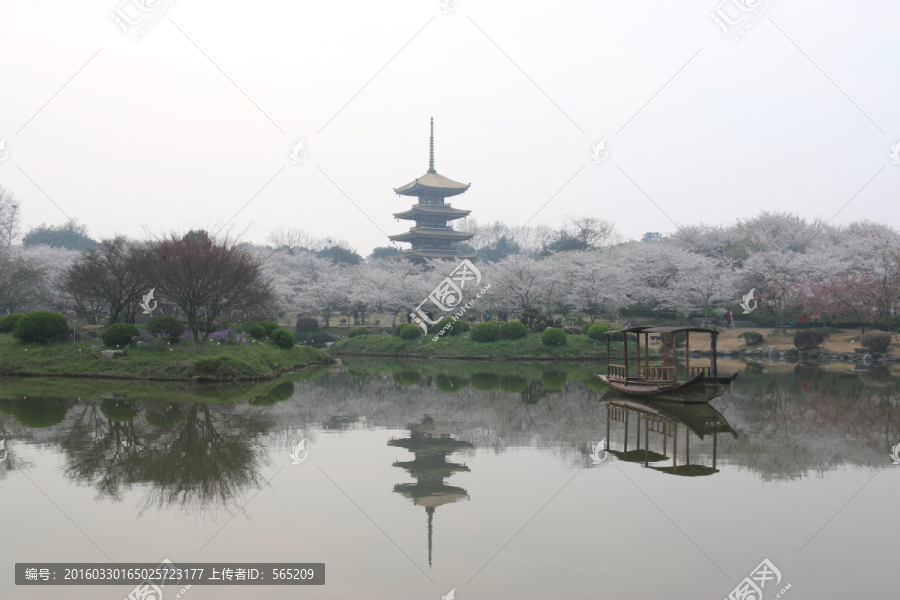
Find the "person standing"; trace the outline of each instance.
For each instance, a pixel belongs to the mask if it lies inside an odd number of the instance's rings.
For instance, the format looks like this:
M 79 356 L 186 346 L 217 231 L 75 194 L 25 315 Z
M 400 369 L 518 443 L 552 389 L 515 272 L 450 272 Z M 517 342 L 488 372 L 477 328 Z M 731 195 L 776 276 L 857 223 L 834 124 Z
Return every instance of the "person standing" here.
M 808 319 L 808 315 L 806 311 L 805 310 L 802 314 L 800 319 L 801 323 L 801 328 L 805 328 L 807 324 Z
M 734 327 L 733 313 L 729 308 L 725 314 L 725 318 L 727 323 L 726 329 L 733 329 Z

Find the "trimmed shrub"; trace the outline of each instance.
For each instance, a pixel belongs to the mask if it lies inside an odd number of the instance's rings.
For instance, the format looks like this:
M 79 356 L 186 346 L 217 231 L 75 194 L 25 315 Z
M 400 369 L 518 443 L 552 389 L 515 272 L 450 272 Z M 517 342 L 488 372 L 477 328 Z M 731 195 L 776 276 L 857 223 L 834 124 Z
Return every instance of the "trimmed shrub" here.
M 873 330 L 867 332 L 861 336 L 860 341 L 861 346 L 868 348 L 870 352 L 877 352 L 882 353 L 887 351 L 891 343 L 891 334 L 884 331 Z
M 764 338 L 762 334 L 754 331 L 749 331 L 739 334 L 737 337 L 744 340 L 745 344 L 749 346 L 756 345 L 762 342 Z
M 563 327 L 564 332 L 571 335 L 580 335 L 584 332 L 581 328 L 573 326 L 567 326 Z
M 517 339 L 524 338 L 528 332 L 527 326 L 523 323 L 519 321 L 509 321 L 501 323 L 500 327 L 500 331 L 502 339 Z
M 793 345 L 799 350 L 807 351 L 816 349 L 825 341 L 827 337 L 826 335 L 815 331 L 804 330 L 796 333 L 793 339 Z
M 280 327 L 277 323 L 269 321 L 262 321 L 256 324 L 261 327 L 265 332 L 266 336 L 270 335 L 274 331 Z
M 497 341 L 500 337 L 500 327 L 497 322 L 490 322 L 477 324 L 472 327 L 470 336 L 472 341 L 481 342 L 492 342 Z
M 264 328 L 258 324 L 255 324 L 250 326 L 247 330 L 248 335 L 255 339 L 261 339 L 265 338 L 267 334 Z
M 548 327 L 541 335 L 541 340 L 544 345 L 553 346 L 559 346 L 567 343 L 567 334 L 561 329 L 553 327 Z
M 63 341 L 68 338 L 69 326 L 64 316 L 51 311 L 36 311 L 22 315 L 15 323 L 13 330 L 13 336 L 21 342 L 28 343 L 36 342 L 43 343 Z
M 229 377 L 249 376 L 253 370 L 251 366 L 245 362 L 241 360 L 233 358 L 227 355 L 216 355 L 209 357 L 201 357 L 195 361 L 195 365 L 198 372 L 202 375 L 213 377 Z
M 109 348 L 124 347 L 132 344 L 133 338 L 139 335 L 139 331 L 137 327 L 132 324 L 124 323 L 118 323 L 105 327 L 100 335 L 105 345 Z
M 408 323 L 400 323 L 395 326 L 391 335 L 400 336 L 401 332 L 403 329 L 407 324 Z
M 186 328 L 184 324 L 179 320 L 170 316 L 158 316 L 150 319 L 146 324 L 146 330 L 151 333 L 158 336 L 168 336 L 170 342 L 174 344 L 178 343 Z
M 460 320 L 454 322 L 452 318 L 446 317 L 439 321 L 436 325 L 433 326 L 432 334 L 437 334 L 449 325 L 449 329 L 442 335 L 458 335 L 462 333 L 470 331 L 470 325 L 464 321 Z
M 283 349 L 289 349 L 293 347 L 295 343 L 294 336 L 288 330 L 281 328 L 276 328 L 269 336 L 269 337 L 273 343 Z
M 596 322 L 585 329 L 584 332 L 590 339 L 599 340 L 603 340 L 607 337 L 603 334 L 608 331 L 612 331 L 618 329 L 617 327 L 604 323 Z
M 422 330 L 418 326 L 411 324 L 405 324 L 400 331 L 399 336 L 401 339 L 406 340 L 416 339 L 422 335 Z
M 23 315 L 18 313 L 14 313 L 4 316 L 0 321 L 0 333 L 12 333 L 14 329 L 16 323 L 19 319 Z
M 296 324 L 295 330 L 298 332 L 310 332 L 317 331 L 319 326 L 318 320 L 315 318 L 298 318 Z
M 347 337 L 355 337 L 365 335 L 368 333 L 368 328 L 364 327 L 356 327 L 349 330 Z
M 294 338 L 297 344 L 306 345 L 318 348 L 322 348 L 326 347 L 327 343 L 336 341 L 336 337 L 326 332 L 319 330 L 311 332 L 296 332 Z

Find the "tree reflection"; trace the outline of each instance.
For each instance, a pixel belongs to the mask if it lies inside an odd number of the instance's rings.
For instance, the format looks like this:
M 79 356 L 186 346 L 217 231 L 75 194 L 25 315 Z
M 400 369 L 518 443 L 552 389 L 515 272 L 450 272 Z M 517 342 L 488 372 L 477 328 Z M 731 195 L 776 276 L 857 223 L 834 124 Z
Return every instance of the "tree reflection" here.
M 81 484 L 95 486 L 101 498 L 121 499 L 123 491 L 137 485 L 147 486 L 147 492 L 141 503 L 142 511 L 152 507 L 163 509 L 175 508 L 190 512 L 202 512 L 228 506 L 248 487 L 258 486 L 261 480 L 259 471 L 264 461 L 265 449 L 254 441 L 257 436 L 269 430 L 271 423 L 259 415 L 230 415 L 227 424 L 209 404 L 170 405 L 148 412 L 145 419 L 139 418 L 137 406 L 124 400 L 108 399 L 101 404 L 89 404 L 76 416 L 61 446 L 66 455 L 66 476 Z

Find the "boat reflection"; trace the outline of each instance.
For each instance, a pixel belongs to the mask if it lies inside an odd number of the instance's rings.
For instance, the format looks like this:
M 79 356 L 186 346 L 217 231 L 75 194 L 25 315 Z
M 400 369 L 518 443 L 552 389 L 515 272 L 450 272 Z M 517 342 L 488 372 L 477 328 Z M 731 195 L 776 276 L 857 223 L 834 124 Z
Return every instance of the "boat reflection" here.
M 607 394 L 604 398 L 607 402 L 607 423 L 606 450 L 621 460 L 627 462 L 642 463 L 646 467 L 665 473 L 689 477 L 710 475 L 718 472 L 716 465 L 719 433 L 730 433 L 736 438 L 737 434 L 721 413 L 708 404 L 680 404 L 640 399 L 619 395 Z M 712 435 L 712 465 L 691 464 L 690 447 L 692 434 L 701 440 Z M 610 447 L 612 436 L 618 433 L 612 430 L 612 423 L 621 424 L 623 442 L 618 450 Z M 679 437 L 683 438 L 683 464 L 678 465 L 678 451 Z M 635 446 L 629 451 L 630 431 L 633 426 L 635 433 Z M 671 466 L 657 466 L 650 463 L 659 463 L 671 459 Z M 655 441 L 657 450 L 650 448 Z
M 416 479 L 415 483 L 396 484 L 393 491 L 413 500 L 413 504 L 424 506 L 427 514 L 428 546 L 428 563 L 432 565 L 433 527 L 434 514 L 438 506 L 459 501 L 469 496 L 465 489 L 445 484 L 443 480 L 457 472 L 468 472 L 469 468 L 463 464 L 448 462 L 447 457 L 458 450 L 473 449 L 474 444 L 456 439 L 445 433 L 436 436 L 434 419 L 426 414 L 421 423 L 409 424 L 410 436 L 406 438 L 389 440 L 387 445 L 402 448 L 414 453 L 415 457 L 412 461 L 394 462 L 393 466 L 405 469 Z

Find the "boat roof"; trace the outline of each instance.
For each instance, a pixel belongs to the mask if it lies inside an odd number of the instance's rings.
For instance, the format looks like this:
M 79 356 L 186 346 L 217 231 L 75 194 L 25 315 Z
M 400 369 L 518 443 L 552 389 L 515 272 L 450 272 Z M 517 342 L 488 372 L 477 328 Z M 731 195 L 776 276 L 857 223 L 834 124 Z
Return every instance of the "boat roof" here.
M 606 336 L 621 333 L 667 333 L 694 332 L 700 332 L 712 334 L 720 333 L 716 329 L 688 326 L 637 326 L 604 332 Z

